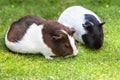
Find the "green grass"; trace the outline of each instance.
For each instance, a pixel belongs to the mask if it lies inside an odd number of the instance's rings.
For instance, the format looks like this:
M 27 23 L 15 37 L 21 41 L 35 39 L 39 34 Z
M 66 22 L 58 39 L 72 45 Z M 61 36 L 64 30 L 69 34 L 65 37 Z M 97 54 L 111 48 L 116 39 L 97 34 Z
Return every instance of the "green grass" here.
M 0 0 L 0 80 L 120 80 L 120 6 L 120 0 Z M 6 31 L 13 21 L 17 20 L 23 16 L 28 15 L 34 15 L 42 17 L 46 19 L 48 19 L 57 20 L 57 19 L 62 11 L 66 8 L 73 5 L 81 5 L 95 12 L 101 19 L 107 23 L 104 26 L 104 34 L 105 34 L 103 47 L 99 50 L 90 50 L 81 45 L 79 47 L 79 54 L 75 57 L 73 57 L 65 59 L 62 57 L 56 57 L 52 60 L 47 60 L 41 55 L 26 55 L 14 54 L 8 50 L 5 46 L 4 41 L 4 36 Z

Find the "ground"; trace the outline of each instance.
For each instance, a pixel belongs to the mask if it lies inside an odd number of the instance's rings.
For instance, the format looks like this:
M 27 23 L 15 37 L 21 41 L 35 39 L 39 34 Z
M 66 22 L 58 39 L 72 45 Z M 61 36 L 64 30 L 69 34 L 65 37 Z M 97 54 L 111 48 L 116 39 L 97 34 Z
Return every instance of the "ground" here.
M 114 1 L 116 0 L 63 0 L 13 0 L 0 0 L 0 79 L 3 80 L 120 80 L 120 6 L 120 0 Z M 41 55 L 24 55 L 16 53 L 10 52 L 6 47 L 4 43 L 4 36 L 7 30 L 13 21 L 17 20 L 22 17 L 26 15 L 34 15 L 45 18 L 46 19 L 57 20 L 62 11 L 68 7 L 75 5 L 80 5 L 93 11 L 99 16 L 101 20 L 106 22 L 106 23 L 103 28 L 104 28 L 104 44 L 101 49 L 97 50 L 91 50 L 82 45 L 79 45 L 79 54 L 75 57 L 68 58 L 66 59 L 62 57 L 56 57 L 52 60 L 47 60 Z

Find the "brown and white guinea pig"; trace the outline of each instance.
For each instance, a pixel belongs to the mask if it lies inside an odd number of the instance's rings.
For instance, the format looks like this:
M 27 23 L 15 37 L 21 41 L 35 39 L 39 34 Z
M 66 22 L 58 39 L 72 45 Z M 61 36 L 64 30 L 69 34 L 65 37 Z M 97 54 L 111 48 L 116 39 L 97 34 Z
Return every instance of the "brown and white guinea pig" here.
M 44 55 L 46 59 L 52 59 L 52 56 L 59 56 L 68 57 L 77 55 L 78 51 L 76 45 L 75 46 L 75 41 L 73 37 L 73 33 L 76 31 L 73 29 L 71 29 L 55 21 L 49 20 L 45 20 L 36 16 L 30 16 L 30 15 L 22 18 L 17 21 L 14 22 L 10 27 L 6 34 L 5 41 L 6 46 L 12 51 L 14 52 L 25 53 L 29 53 L 33 54 L 40 53 Z
M 79 43 L 84 44 L 89 48 L 93 49 L 97 49 L 101 48 L 101 47 L 103 44 L 104 38 L 103 29 L 102 27 L 105 22 L 101 22 L 97 15 L 93 12 L 87 9 L 80 6 L 74 6 L 70 7 L 64 10 L 60 16 L 58 20 L 58 22 L 60 22 L 62 24 L 71 28 L 73 28 L 77 31 L 74 33 L 74 37 Z

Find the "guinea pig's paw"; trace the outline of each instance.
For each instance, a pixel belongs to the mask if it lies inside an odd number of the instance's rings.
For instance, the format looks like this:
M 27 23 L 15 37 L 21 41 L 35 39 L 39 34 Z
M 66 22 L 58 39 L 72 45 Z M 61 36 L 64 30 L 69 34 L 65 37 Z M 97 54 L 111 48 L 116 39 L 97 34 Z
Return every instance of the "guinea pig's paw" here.
M 67 58 L 75 56 L 76 55 L 68 55 L 63 58 Z
M 52 60 L 53 58 L 50 56 L 45 56 L 46 59 Z

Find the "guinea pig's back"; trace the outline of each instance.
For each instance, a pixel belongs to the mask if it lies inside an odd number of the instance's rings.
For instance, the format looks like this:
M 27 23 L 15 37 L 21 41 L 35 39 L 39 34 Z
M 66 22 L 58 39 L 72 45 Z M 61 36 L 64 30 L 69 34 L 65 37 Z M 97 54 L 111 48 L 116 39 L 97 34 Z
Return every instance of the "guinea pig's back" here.
M 71 7 L 70 7 L 64 10 L 61 14 L 58 20 L 58 22 L 59 22 L 67 26 L 69 26 L 73 25 L 77 23 L 79 23 L 79 24 L 83 22 L 84 21 L 80 21 L 84 19 L 83 13 L 84 14 L 86 10 L 81 7 L 77 6 L 73 6 Z M 82 10 L 84 11 L 81 11 Z M 70 25 L 67 25 L 68 24 Z
M 58 22 L 59 22 L 71 28 L 73 28 L 74 26 L 74 28 L 78 26 L 82 26 L 83 23 L 85 23 L 85 14 L 91 14 L 98 18 L 99 21 L 99 19 L 96 14 L 91 11 L 80 6 L 73 6 L 71 7 L 70 7 L 64 10 L 60 16 L 58 20 Z
M 5 39 L 5 43 L 7 47 L 11 50 L 15 52 L 26 53 L 37 53 L 41 51 L 39 50 L 43 48 L 43 45 L 45 45 L 43 41 L 42 36 L 43 38 L 42 31 L 43 25 L 41 24 L 42 22 L 39 18 L 32 16 L 27 16 L 23 18 L 22 18 L 19 20 L 15 22 L 11 25 L 9 30 L 7 31 Z M 47 46 L 44 46 L 44 48 L 45 47 Z

